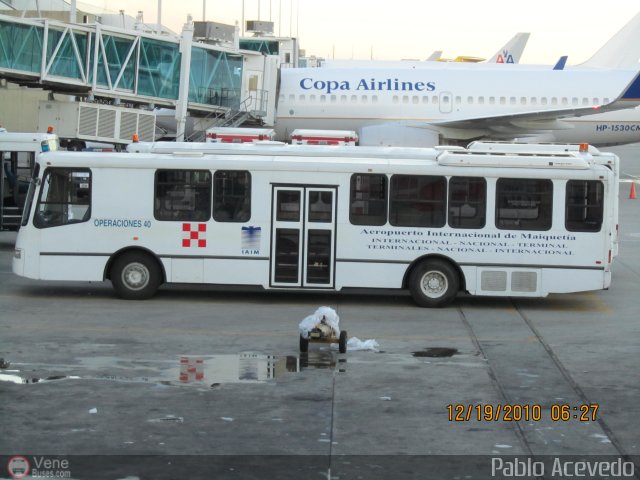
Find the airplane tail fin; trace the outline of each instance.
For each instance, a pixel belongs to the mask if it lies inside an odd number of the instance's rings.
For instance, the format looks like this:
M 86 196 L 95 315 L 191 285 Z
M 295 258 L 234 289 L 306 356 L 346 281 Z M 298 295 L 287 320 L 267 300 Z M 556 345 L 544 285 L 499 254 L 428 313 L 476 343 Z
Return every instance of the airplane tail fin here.
M 621 68 L 640 67 L 640 13 L 638 13 L 588 60 L 580 65 L 583 66 L 601 68 Z
M 513 38 L 492 57 L 486 63 L 519 63 L 521 57 L 530 35 L 530 33 L 525 33 L 521 32 L 516 34 Z
M 441 50 L 436 50 L 425 60 L 428 61 L 438 61 L 442 56 L 443 51 Z
M 553 70 L 563 70 L 566 64 L 568 57 L 569 56 L 561 56 L 558 61 L 553 68 Z

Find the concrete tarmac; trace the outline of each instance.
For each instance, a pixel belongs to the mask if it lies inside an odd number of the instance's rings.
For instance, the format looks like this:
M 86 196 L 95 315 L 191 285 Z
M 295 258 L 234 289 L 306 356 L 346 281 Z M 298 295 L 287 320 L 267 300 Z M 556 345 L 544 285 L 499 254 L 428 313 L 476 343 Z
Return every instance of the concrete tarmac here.
M 0 355 L 6 362 L 0 370 L 0 478 L 13 478 L 5 466 L 26 460 L 31 470 L 79 479 L 234 478 L 419 478 L 424 479 L 567 478 L 579 460 L 609 471 L 580 478 L 640 478 L 640 385 L 638 381 L 640 334 L 637 299 L 640 292 L 640 200 L 629 200 L 629 183 L 622 183 L 620 196 L 621 240 L 610 290 L 527 299 L 460 296 L 448 309 L 417 308 L 407 294 L 395 292 L 320 294 L 278 293 L 225 288 L 165 286 L 153 300 L 137 302 L 116 299 L 110 284 L 43 282 L 19 278 L 10 273 L 15 233 L 0 232 Z M 298 349 L 298 322 L 324 304 L 335 309 L 350 337 L 377 340 L 379 350 L 351 350 L 342 355 L 328 345 L 312 343 L 306 356 Z M 640 176 L 640 146 L 609 148 L 621 156 L 624 178 Z M 196 373 L 180 366 L 183 357 L 197 367 Z M 618 464 L 619 476 L 609 475 Z

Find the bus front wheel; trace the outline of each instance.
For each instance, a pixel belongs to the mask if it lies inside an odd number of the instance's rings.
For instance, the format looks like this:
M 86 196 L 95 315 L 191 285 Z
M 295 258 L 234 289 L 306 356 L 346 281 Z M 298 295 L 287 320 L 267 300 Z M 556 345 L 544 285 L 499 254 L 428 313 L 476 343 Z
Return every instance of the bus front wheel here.
M 151 298 L 156 292 L 161 282 L 161 273 L 157 261 L 150 256 L 140 253 L 130 252 L 119 257 L 115 260 L 111 269 L 110 276 L 115 290 L 118 296 L 124 299 L 139 300 Z
M 450 303 L 456 296 L 460 287 L 460 283 L 458 273 L 450 263 L 440 260 L 435 259 L 426 261 L 417 266 L 412 272 L 409 278 L 409 289 L 414 300 L 419 306 L 426 307 L 443 307 Z

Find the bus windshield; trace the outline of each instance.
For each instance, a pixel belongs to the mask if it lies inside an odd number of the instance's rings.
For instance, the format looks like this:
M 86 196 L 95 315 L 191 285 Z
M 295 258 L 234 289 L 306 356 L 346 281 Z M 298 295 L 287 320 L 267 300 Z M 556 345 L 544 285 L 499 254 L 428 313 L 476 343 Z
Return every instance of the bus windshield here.
M 48 168 L 44 174 L 33 224 L 38 228 L 45 228 L 86 221 L 90 216 L 90 195 L 91 175 L 89 170 L 79 170 L 63 168 Z
M 21 227 L 27 225 L 29 218 L 33 201 L 35 194 L 37 188 L 39 184 L 38 176 L 40 168 L 39 164 L 36 164 L 34 168 L 34 172 L 29 184 L 29 186 L 24 206 L 21 223 Z

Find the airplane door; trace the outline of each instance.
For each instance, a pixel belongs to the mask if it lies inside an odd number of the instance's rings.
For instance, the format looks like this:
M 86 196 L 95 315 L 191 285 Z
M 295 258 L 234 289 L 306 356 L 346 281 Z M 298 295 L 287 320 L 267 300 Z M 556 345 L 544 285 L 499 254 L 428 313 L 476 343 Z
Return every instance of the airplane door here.
M 439 109 L 441 113 L 451 113 L 453 106 L 453 96 L 451 92 L 441 92 L 439 96 Z
M 293 187 L 274 186 L 272 198 L 272 225 L 270 285 L 276 287 L 334 288 L 335 275 L 335 246 L 337 189 L 333 187 L 297 186 Z

